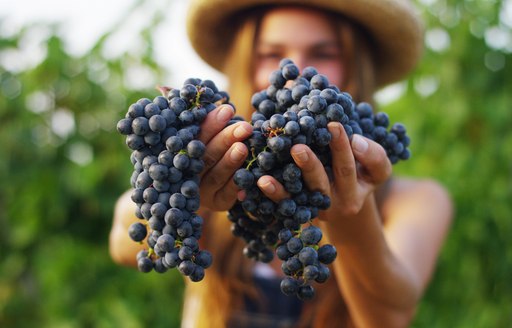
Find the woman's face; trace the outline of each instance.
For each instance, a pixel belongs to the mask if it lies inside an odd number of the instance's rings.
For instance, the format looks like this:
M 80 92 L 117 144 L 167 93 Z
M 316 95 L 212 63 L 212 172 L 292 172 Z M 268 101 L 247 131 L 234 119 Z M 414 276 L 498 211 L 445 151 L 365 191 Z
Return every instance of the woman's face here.
M 301 70 L 307 66 L 312 66 L 329 78 L 330 83 L 340 86 L 343 79 L 343 69 L 341 61 L 341 51 L 337 35 L 334 30 L 333 26 L 329 21 L 329 17 L 321 12 L 304 8 L 277 8 L 271 10 L 263 17 L 255 47 L 256 54 L 255 69 L 255 86 L 258 91 L 268 87 L 268 78 L 271 72 L 278 69 L 279 61 L 283 58 L 290 58 Z

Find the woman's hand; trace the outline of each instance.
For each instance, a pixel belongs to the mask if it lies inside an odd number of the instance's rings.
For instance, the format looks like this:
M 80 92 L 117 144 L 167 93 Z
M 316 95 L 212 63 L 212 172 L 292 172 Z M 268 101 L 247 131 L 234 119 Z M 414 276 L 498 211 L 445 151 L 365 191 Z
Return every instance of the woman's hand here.
M 199 139 L 206 144 L 206 151 L 204 157 L 205 167 L 201 175 L 200 195 L 201 199 L 201 205 L 211 210 L 218 211 L 228 210 L 234 204 L 237 195 L 238 189 L 234 183 L 232 177 L 234 173 L 244 162 L 248 153 L 247 147 L 241 142 L 247 138 L 252 134 L 252 126 L 247 122 L 240 122 L 226 127 L 227 122 L 233 117 L 234 111 L 232 107 L 228 105 L 221 105 L 210 113 L 202 124 Z
M 305 183 L 310 190 L 317 190 L 331 197 L 331 205 L 328 210 L 320 212 L 320 220 L 331 220 L 340 217 L 347 217 L 357 215 L 361 210 L 367 198 L 376 188 L 380 184 L 387 180 L 391 174 L 391 164 L 387 157 L 384 149 L 376 142 L 355 134 L 350 142 L 341 123 L 330 122 L 328 128 L 332 136 L 330 144 L 332 160 L 333 181 L 330 181 L 321 162 L 308 146 L 300 144 L 294 145 L 291 150 L 291 154 L 296 164 L 301 168 Z M 258 181 L 258 185 L 265 195 L 273 200 L 278 201 L 289 196 L 282 185 L 270 176 L 263 176 Z

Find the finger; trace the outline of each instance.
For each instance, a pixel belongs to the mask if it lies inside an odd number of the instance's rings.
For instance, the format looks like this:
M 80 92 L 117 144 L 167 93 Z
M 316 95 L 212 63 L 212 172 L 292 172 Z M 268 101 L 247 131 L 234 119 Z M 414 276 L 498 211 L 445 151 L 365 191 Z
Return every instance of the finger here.
M 246 190 L 239 190 L 237 193 L 237 199 L 238 201 L 242 201 L 245 200 L 245 199 L 247 195 L 245 191 Z
M 296 144 L 291 149 L 291 154 L 297 166 L 301 169 L 303 178 L 305 183 L 308 187 L 308 189 L 321 192 L 328 195 L 330 194 L 330 186 L 328 178 L 323 165 L 318 158 L 309 147 L 303 144 Z
M 362 136 L 358 135 L 354 135 L 351 142 L 351 146 L 356 159 L 361 165 L 362 169 L 360 173 L 372 183 L 379 184 L 385 181 L 391 176 L 392 166 L 387 156 L 384 148 L 377 143 Z
M 250 136 L 253 130 L 251 125 L 247 122 L 241 121 L 227 127 L 214 136 L 206 146 L 206 150 L 203 158 L 205 165 L 203 172 L 203 174 L 212 168 L 226 153 L 231 146 L 236 142 L 242 141 Z M 240 164 L 243 163 L 244 159 L 236 161 Z
M 207 173 L 205 173 L 201 179 L 201 186 L 207 194 L 216 192 L 224 186 L 228 181 L 232 179 L 232 176 L 237 169 L 241 167 L 247 156 L 248 152 L 247 147 L 242 143 L 236 142 L 227 150 L 219 161 L 209 169 Z
M 349 190 L 356 190 L 357 180 L 357 173 L 355 160 L 352 151 L 349 139 L 342 125 L 337 122 L 330 122 L 328 125 L 329 132 L 331 133 L 331 139 L 330 146 L 332 158 L 332 171 L 334 179 L 334 186 L 340 193 L 343 189 L 344 193 Z
M 236 185 L 231 177 L 225 185 L 215 193 L 214 198 L 214 202 L 217 208 L 223 210 L 227 210 L 231 208 L 237 199 L 238 197 L 239 188 Z
M 275 202 L 278 202 L 286 198 L 290 198 L 290 194 L 285 190 L 284 186 L 280 183 L 273 177 L 268 175 L 264 175 L 257 180 L 257 185 L 264 194 L 268 198 Z
M 224 155 L 220 161 L 210 169 L 208 173 L 203 176 L 201 180 L 201 187 L 202 199 L 212 199 L 213 203 L 212 206 L 219 208 L 228 209 L 227 205 L 231 205 L 236 200 L 239 189 L 236 186 L 233 181 L 233 174 L 242 164 L 247 156 L 248 152 L 247 148 L 243 143 L 237 142 L 231 146 L 229 150 Z
M 219 106 L 208 114 L 206 118 L 201 125 L 201 130 L 198 139 L 204 143 L 208 143 L 211 139 L 223 129 L 225 128 L 228 122 L 234 115 L 234 110 L 232 106 L 226 104 Z

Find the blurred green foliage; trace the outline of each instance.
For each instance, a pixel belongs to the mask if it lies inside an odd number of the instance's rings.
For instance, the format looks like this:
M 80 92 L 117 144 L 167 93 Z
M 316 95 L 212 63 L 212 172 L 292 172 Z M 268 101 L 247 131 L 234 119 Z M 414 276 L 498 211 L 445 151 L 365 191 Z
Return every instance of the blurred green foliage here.
M 111 226 L 114 204 L 118 196 L 128 188 L 131 171 L 128 148 L 124 145 L 124 138 L 115 131 L 116 122 L 124 116 L 129 103 L 147 95 L 159 95 L 155 88 L 136 90 L 126 88 L 127 71 L 134 66 L 141 67 L 154 75 L 156 80 L 163 80 L 163 73 L 153 58 L 150 29 L 140 32 L 147 50 L 138 57 L 128 53 L 114 59 L 107 59 L 101 54 L 104 44 L 113 31 L 105 34 L 86 55 L 79 57 L 70 56 L 54 25 L 43 45 L 47 55 L 37 66 L 16 72 L 0 68 L 0 137 L 3 145 L 0 166 L 0 327 L 133 327 L 160 326 L 175 327 L 179 325 L 183 284 L 181 277 L 172 273 L 164 276 L 144 275 L 131 268 L 118 267 L 111 260 L 108 251 L 108 234 Z M 28 26 L 14 36 L 0 39 L 0 50 L 3 54 L 14 52 L 15 60 L 22 57 L 20 44 L 36 30 L 49 26 Z
M 152 29 L 157 27 L 162 17 L 156 14 L 148 28 L 140 33 L 146 50 L 138 54 L 124 53 L 115 58 L 105 58 L 102 52 L 106 42 L 116 28 L 104 35 L 86 55 L 72 57 L 57 32 L 58 26 L 29 25 L 14 35 L 0 37 L 0 54 L 16 55 L 22 41 L 36 29 L 51 28 L 43 43 L 47 55 L 37 65 L 18 70 L 7 69 L 0 60 L 0 139 L 3 146 L 0 159 L 0 327 L 175 327 L 179 325 L 183 284 L 180 274 L 144 274 L 113 264 L 108 253 L 108 237 L 114 204 L 118 196 L 128 187 L 131 168 L 128 151 L 121 136 L 115 130 L 115 124 L 124 114 L 129 104 L 143 96 L 158 95 L 154 89 L 128 87 L 129 70 L 135 66 L 151 73 L 158 82 L 167 77 L 154 58 Z M 405 93 L 400 99 L 383 105 L 381 109 L 389 113 L 393 121 L 401 121 L 407 126 L 412 140 L 413 159 L 395 166 L 396 174 L 437 178 L 448 188 L 455 202 L 456 216 L 431 283 L 419 308 L 413 327 L 508 327 L 512 321 L 512 249 L 508 240 L 512 234 L 512 85 L 511 48 L 501 49 L 489 45 L 485 33 L 490 27 L 498 27 L 512 35 L 511 28 L 499 20 L 504 1 L 429 1 L 422 10 L 433 44 L 444 36 L 449 36 L 450 46 L 445 49 L 428 48 L 422 62 L 409 80 L 404 83 Z

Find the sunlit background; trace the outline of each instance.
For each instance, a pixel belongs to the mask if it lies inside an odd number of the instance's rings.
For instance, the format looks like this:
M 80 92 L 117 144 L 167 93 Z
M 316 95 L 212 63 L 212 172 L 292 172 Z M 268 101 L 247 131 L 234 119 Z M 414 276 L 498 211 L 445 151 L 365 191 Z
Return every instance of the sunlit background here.
M 154 40 L 154 59 L 166 72 L 165 79 L 173 85 L 182 83 L 187 77 L 204 75 L 214 78 L 222 85 L 223 80 L 221 75 L 202 62 L 191 48 L 184 29 L 187 4 L 186 0 L 162 1 L 147 1 L 143 2 L 131 0 L 111 0 L 107 1 L 95 0 L 76 2 L 61 0 L 32 1 L 28 0 L 10 1 L 1 0 L 0 5 L 0 14 L 5 19 L 1 30 L 3 37 L 15 34 L 24 26 L 38 22 L 59 24 L 58 35 L 63 38 L 65 50 L 71 55 L 80 56 L 88 53 L 101 36 L 110 31 L 114 31 L 102 45 L 101 54 L 108 59 L 116 58 L 126 53 L 139 57 L 145 50 L 145 42 L 140 33 L 145 29 L 151 29 L 151 36 Z M 49 27 L 36 29 L 26 36 L 18 49 L 2 54 L 2 64 L 7 70 L 18 71 L 35 66 L 43 60 L 47 52 L 45 41 L 52 32 Z M 133 66 L 127 76 L 125 83 L 130 87 L 135 89 L 156 85 L 156 76 L 142 67 Z M 152 29 L 154 15 L 162 15 L 162 21 Z
M 155 85 L 179 86 L 188 76 L 212 79 L 221 87 L 225 86 L 224 78 L 198 59 L 187 41 L 184 25 L 187 0 L 94 0 L 84 1 L 46 0 L 0 0 L 0 140 L 2 147 L 0 153 L 0 327 L 175 327 L 179 325 L 183 282 L 178 273 L 145 275 L 113 264 L 108 255 L 108 237 L 114 204 L 118 196 L 128 188 L 131 169 L 129 154 L 123 139 L 115 130 L 115 124 L 124 114 L 129 104 L 140 98 L 157 96 Z M 510 327 L 512 319 L 512 123 L 512 0 L 418 0 L 417 5 L 426 23 L 425 54 L 421 63 L 408 79 L 385 88 L 377 94 L 377 102 L 393 121 L 403 122 L 411 135 L 413 158 L 395 167 L 395 174 L 432 177 L 442 182 L 451 192 L 457 209 L 455 222 L 442 252 L 437 270 L 421 304 L 413 327 Z
M 18 32 L 23 26 L 37 22 L 59 24 L 58 35 L 64 39 L 66 51 L 73 55 L 81 56 L 90 51 L 100 36 L 109 31 L 115 30 L 102 47 L 102 55 L 106 58 L 114 58 L 126 53 L 141 55 L 144 51 L 144 40 L 137 37 L 140 32 L 149 27 L 153 22 L 147 18 L 159 13 L 165 16 L 159 24 L 151 30 L 152 36 L 157 41 L 154 45 L 154 59 L 166 72 L 165 79 L 172 85 L 178 85 L 189 76 L 207 76 L 217 81 L 219 85 L 226 85 L 222 75 L 201 61 L 191 48 L 184 29 L 187 5 L 187 0 L 163 1 L 149 0 L 142 4 L 133 0 L 92 1 L 71 3 L 64 0 L 30 1 L 26 0 L 12 1 L 1 0 L 0 11 L 5 20 L 1 32 L 3 36 L 9 36 Z M 485 55 L 482 63 L 490 72 L 497 72 L 505 68 L 505 55 L 512 53 L 512 1 L 508 0 L 500 3 L 496 21 L 491 21 L 485 16 L 475 17 L 469 25 L 469 31 L 475 38 L 483 39 L 489 51 Z M 425 37 L 425 46 L 433 52 L 443 53 L 449 50 L 452 45 L 449 29 L 456 27 L 464 19 L 462 10 L 450 10 L 445 1 L 430 0 L 417 1 L 431 14 L 438 18 L 440 25 L 427 29 Z M 2 66 L 9 71 L 22 71 L 41 63 L 46 54 L 44 42 L 51 32 L 51 28 L 41 28 L 27 35 L 18 48 L 3 52 L 1 58 Z M 134 89 L 148 87 L 158 82 L 153 74 L 142 67 L 131 66 L 124 84 Z M 414 90 L 424 98 L 435 92 L 439 86 L 439 78 L 433 75 L 423 77 L 414 82 Z M 404 94 L 405 83 L 397 83 L 380 92 L 377 96 L 379 102 L 385 104 L 395 100 Z M 500 1 L 469 1 L 460 3 L 468 13 L 478 16 L 479 3 L 495 6 Z

